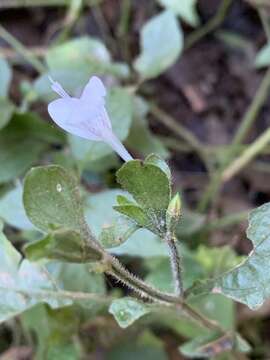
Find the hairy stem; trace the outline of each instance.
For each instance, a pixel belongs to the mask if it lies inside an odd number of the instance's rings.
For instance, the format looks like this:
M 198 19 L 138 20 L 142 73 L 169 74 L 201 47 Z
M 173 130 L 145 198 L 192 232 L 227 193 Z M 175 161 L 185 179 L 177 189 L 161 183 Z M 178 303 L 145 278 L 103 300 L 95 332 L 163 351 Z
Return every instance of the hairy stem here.
M 176 244 L 176 239 L 174 235 L 169 232 L 168 232 L 165 238 L 165 240 L 168 246 L 169 250 L 170 260 L 172 273 L 174 282 L 174 286 L 175 294 L 178 298 L 183 296 L 183 288 L 181 271 L 180 262 L 180 257 Z
M 180 310 L 187 316 L 204 328 L 210 329 L 216 331 L 223 331 L 219 325 L 212 321 L 207 319 L 191 307 L 181 298 L 158 290 L 145 283 L 145 282 L 137 277 L 124 267 L 119 260 L 110 254 L 100 245 L 92 234 L 86 223 L 82 224 L 83 230 L 82 234 L 88 246 L 92 247 L 96 250 L 99 251 L 102 256 L 103 260 L 107 266 L 106 267 L 105 273 L 112 276 L 141 296 L 147 298 L 156 303 L 161 303 L 169 305 L 176 310 Z

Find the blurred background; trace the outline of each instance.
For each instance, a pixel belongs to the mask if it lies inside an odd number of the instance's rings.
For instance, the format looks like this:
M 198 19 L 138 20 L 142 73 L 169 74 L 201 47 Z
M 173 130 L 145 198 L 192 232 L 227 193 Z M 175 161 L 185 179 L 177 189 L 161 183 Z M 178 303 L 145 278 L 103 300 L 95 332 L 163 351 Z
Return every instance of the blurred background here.
M 55 98 L 50 88 L 49 75 L 61 83 L 70 94 L 79 95 L 92 74 L 100 75 L 110 90 L 107 105 L 115 132 L 136 159 L 155 152 L 168 161 L 173 173 L 174 191 L 180 191 L 183 203 L 183 216 L 177 232 L 184 245 L 185 281 L 188 287 L 195 279 L 217 275 L 242 259 L 253 248 L 245 235 L 249 210 L 270 201 L 269 113 L 270 63 L 270 4 L 268 0 L 72 0 L 0 0 L 0 213 L 5 233 L 19 252 L 25 243 L 34 240 L 39 236 L 25 215 L 22 203 L 22 183 L 24 175 L 33 165 L 60 164 L 80 178 L 85 201 L 86 218 L 97 235 L 103 225 L 115 216 L 111 208 L 119 191 L 114 172 L 121 166 L 121 161 L 105 144 L 86 141 L 63 132 L 52 123 L 47 112 L 47 103 Z M 177 350 L 180 345 L 198 335 L 201 331 L 186 320 L 177 322 L 161 315 L 142 321 L 126 330 L 121 329 L 103 308 L 79 309 L 75 305 L 55 311 L 44 305 L 36 306 L 6 321 L 0 327 L 0 359 L 181 359 L 187 359 Z M 218 357 L 213 349 L 210 359 L 270 359 L 269 334 L 270 302 L 255 313 L 221 296 L 200 296 L 193 305 L 228 329 L 237 328 L 253 347 L 248 355 L 229 353 Z M 169 264 L 153 236 L 139 234 L 117 251 L 130 269 L 161 289 L 170 290 Z M 85 267 L 57 262 L 54 266 L 54 273 L 65 289 L 81 291 L 86 289 L 103 295 L 116 291 L 127 293 L 126 289 L 99 274 L 90 274 Z

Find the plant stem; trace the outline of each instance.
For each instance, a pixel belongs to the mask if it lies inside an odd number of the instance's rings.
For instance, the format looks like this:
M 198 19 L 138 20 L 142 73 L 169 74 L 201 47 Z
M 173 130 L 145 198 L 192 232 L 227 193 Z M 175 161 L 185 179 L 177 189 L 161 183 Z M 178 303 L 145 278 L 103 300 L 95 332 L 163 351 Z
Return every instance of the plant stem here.
M 169 305 L 177 310 L 180 310 L 203 327 L 217 331 L 222 331 L 219 325 L 212 321 L 207 319 L 188 305 L 182 298 L 166 293 L 160 291 L 152 287 L 131 273 L 121 264 L 119 260 L 109 253 L 100 245 L 92 234 L 85 221 L 81 225 L 83 230 L 82 235 L 88 245 L 89 246 L 100 252 L 104 262 L 107 266 L 105 273 L 112 276 L 134 291 L 141 296 L 149 299 L 157 303 Z
M 241 144 L 254 122 L 259 112 L 266 100 L 269 94 L 270 82 L 270 67 L 266 73 L 260 85 L 252 102 L 244 116 L 236 133 L 232 142 L 233 146 Z
M 129 272 L 119 261 L 119 260 L 111 255 L 106 254 L 106 260 L 111 264 L 111 269 L 106 272 L 110 275 L 113 276 L 119 280 L 124 284 L 136 292 L 143 297 L 145 297 L 158 302 L 173 303 L 180 303 L 179 298 L 176 297 L 167 293 L 162 292 L 156 289 L 145 283 L 145 282 Z
M 188 317 L 200 325 L 204 328 L 208 329 L 212 331 L 219 331 L 217 332 L 223 333 L 225 332 L 223 328 L 218 324 L 214 321 L 210 320 L 202 315 L 202 314 L 198 312 L 189 305 L 187 303 L 183 303 L 181 307 L 179 307 Z
M 198 205 L 198 211 L 204 212 L 207 207 L 212 200 L 216 197 L 223 181 L 223 173 L 225 169 L 230 165 L 228 165 L 234 158 L 237 151 L 238 153 L 239 146 L 244 139 L 246 135 L 255 121 L 258 114 L 261 109 L 267 98 L 270 85 L 270 67 L 266 73 L 261 83 L 251 104 L 244 115 L 239 127 L 230 146 L 231 148 L 228 152 L 226 157 L 221 165 L 219 169 L 217 169 L 200 201 Z
M 185 45 L 185 50 L 189 49 L 191 47 L 205 36 L 217 28 L 223 22 L 226 15 L 231 4 L 232 4 L 232 0 L 223 0 L 219 8 L 213 18 L 212 18 L 205 24 L 198 29 L 193 32 L 186 38 Z
M 176 244 L 176 239 L 174 235 L 169 232 L 168 232 L 165 238 L 165 240 L 168 246 L 169 250 L 170 259 L 171 267 L 174 283 L 175 294 L 178 298 L 183 296 L 183 288 L 181 271 L 180 262 L 180 258 Z
M 199 152 L 201 152 L 202 146 L 203 146 L 200 142 L 193 134 L 191 134 L 193 133 L 183 126 L 172 117 L 165 112 L 157 106 L 156 105 L 152 105 L 150 109 L 151 113 L 154 115 L 157 120 L 168 128 L 182 138 L 195 150 Z
M 187 142 L 188 145 L 194 150 L 204 163 L 208 170 L 210 171 L 211 167 L 208 161 L 208 157 L 204 150 L 204 146 L 193 134 L 193 133 L 183 126 L 172 117 L 157 106 L 158 105 L 151 104 L 150 112 L 156 117 L 154 118 L 158 121 Z
M 223 170 L 221 178 L 222 182 L 225 182 L 229 180 L 234 176 L 241 170 L 260 153 L 266 147 L 269 142 L 270 144 L 270 128 L 269 128 L 258 138 L 237 158 L 226 168 Z
M 32 65 L 38 73 L 43 73 L 46 71 L 46 67 L 32 54 L 34 53 L 29 52 L 27 48 L 22 44 L 14 37 L 1 25 L 0 26 L 0 37 L 6 41 L 11 47 L 15 49 L 17 53 L 18 53 Z

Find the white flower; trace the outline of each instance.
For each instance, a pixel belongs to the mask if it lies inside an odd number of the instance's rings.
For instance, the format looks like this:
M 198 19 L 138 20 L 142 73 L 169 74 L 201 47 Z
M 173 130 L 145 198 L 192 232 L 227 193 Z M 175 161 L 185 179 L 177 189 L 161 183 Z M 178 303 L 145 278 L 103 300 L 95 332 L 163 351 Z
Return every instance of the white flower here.
M 52 84 L 51 87 L 61 98 L 53 101 L 48 105 L 48 111 L 51 117 L 57 125 L 66 131 L 74 135 L 87 139 L 95 141 L 103 141 L 112 147 L 114 151 L 118 153 L 121 158 L 126 161 L 132 160 L 131 156 L 113 132 L 109 117 L 105 107 L 105 102 L 106 90 L 101 80 L 97 76 L 92 76 L 83 91 L 80 98 L 77 98 L 69 96 L 59 83 L 49 78 Z

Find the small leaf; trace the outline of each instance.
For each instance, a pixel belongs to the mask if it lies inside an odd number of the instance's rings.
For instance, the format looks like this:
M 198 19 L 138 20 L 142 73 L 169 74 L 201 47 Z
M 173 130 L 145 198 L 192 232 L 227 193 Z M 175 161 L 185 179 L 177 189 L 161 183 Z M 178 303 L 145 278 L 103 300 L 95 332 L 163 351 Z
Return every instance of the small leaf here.
M 138 225 L 126 217 L 122 216 L 118 216 L 113 223 L 103 225 L 101 233 L 99 237 L 100 242 L 105 248 L 109 248 L 118 246 L 125 242 L 135 231 L 139 228 Z
M 114 300 L 110 306 L 109 311 L 114 317 L 120 327 L 125 328 L 126 328 L 131 325 L 137 320 L 148 313 L 149 313 L 149 309 L 144 304 L 139 302 L 134 299 L 130 298 L 121 298 L 123 299 L 118 299 Z
M 126 205 L 114 206 L 113 208 L 120 213 L 127 216 L 128 217 L 136 222 L 137 226 L 141 227 L 150 228 L 151 228 L 151 219 L 147 217 L 147 216 L 141 207 L 132 204 L 130 205 Z
M 4 97 L 3 98 L 7 97 L 10 85 L 12 74 L 11 69 L 8 63 L 5 59 L 1 58 L 0 59 L 0 97 Z
M 10 120 L 11 120 L 14 109 L 14 107 L 12 103 L 7 99 L 3 98 L 0 98 L 0 130 L 6 126 Z
M 141 33 L 141 53 L 134 63 L 135 68 L 143 78 L 152 78 L 158 76 L 170 67 L 176 61 L 182 50 L 183 46 L 183 36 L 181 28 L 174 14 L 169 9 L 149 20 L 143 27 Z
M 99 40 L 84 36 L 85 37 L 78 38 L 53 47 L 48 50 L 46 54 L 46 60 L 47 64 L 50 69 L 77 68 L 78 64 L 82 67 L 89 67 L 89 64 L 94 63 L 96 64 L 101 63 L 108 63 L 110 60 L 110 54 L 106 48 Z
M 22 312 L 40 302 L 44 302 L 55 308 L 69 305 L 73 302 L 64 296 L 62 296 L 56 282 L 51 280 L 51 279 L 47 272 L 40 266 L 32 264 L 27 260 L 22 260 L 21 256 L 8 240 L 5 237 L 1 232 L 0 234 L 0 318 L 0 322 L 4 321 Z
M 107 224 L 114 223 L 119 214 L 113 208 L 117 195 L 121 194 L 121 198 L 126 198 L 127 194 L 120 190 L 107 190 L 97 194 L 92 194 L 85 199 L 85 214 L 86 220 L 94 235 L 99 238 L 103 226 Z M 167 256 L 167 251 L 166 244 L 160 241 L 158 237 L 146 229 L 139 229 L 124 243 L 117 247 L 112 249 L 113 254 L 132 256 L 142 257 Z
M 252 241 L 254 248 L 246 259 L 229 271 L 216 278 L 198 282 L 191 289 L 190 293 L 194 295 L 207 292 L 222 293 L 222 294 L 247 305 L 253 310 L 259 308 L 270 295 L 270 275 L 269 270 L 270 248 L 270 237 L 269 233 L 270 217 L 270 203 L 267 203 L 251 212 L 249 218 L 249 226 L 247 230 L 247 236 Z
M 117 179 L 124 189 L 128 191 L 142 208 L 153 212 L 158 211 L 162 212 L 166 210 L 169 204 L 171 193 L 170 183 L 166 174 L 159 166 L 154 165 L 146 160 L 144 163 L 138 160 L 133 160 L 123 165 L 117 172 Z
M 6 223 L 18 229 L 25 230 L 32 230 L 34 227 L 28 219 L 25 212 L 23 205 L 22 198 L 22 186 L 18 183 L 17 186 L 11 190 L 5 193 L 0 199 L 0 217 L 3 218 Z
M 165 7 L 166 8 L 171 10 L 177 15 L 178 15 L 185 21 L 189 24 L 193 26 L 195 26 L 199 25 L 199 18 L 196 9 L 196 4 L 197 0 L 180 0 L 182 1 L 176 0 L 159 0 L 159 3 Z
M 45 122 L 38 116 L 36 114 L 28 113 L 22 114 L 15 114 L 8 125 L 3 128 L 0 133 L 0 183 L 9 181 L 23 174 L 32 164 L 38 160 L 42 151 L 48 148 L 49 144 L 57 144 L 62 143 L 64 138 L 63 134 Z
M 36 261 L 43 258 L 47 258 L 53 260 L 57 260 L 70 262 L 75 263 L 83 263 L 100 260 L 101 258 L 100 254 L 93 249 L 90 248 L 84 244 L 84 240 L 81 238 L 80 234 L 74 231 L 66 230 L 62 229 L 51 233 L 44 238 L 38 241 L 32 243 L 25 246 L 24 251 L 27 257 L 31 261 Z
M 159 156 L 155 154 L 151 154 L 145 158 L 145 163 L 154 165 L 160 168 L 167 176 L 169 181 L 171 181 L 171 177 L 172 177 L 170 169 L 167 163 Z
M 221 337 L 220 334 L 203 335 L 181 346 L 180 349 L 181 353 L 189 358 L 206 358 L 208 359 L 216 356 L 224 352 L 229 351 L 233 349 L 239 349 L 246 350 L 243 352 L 249 352 L 250 348 L 247 342 L 238 335 L 234 336 L 236 335 L 229 333 Z
M 136 360 L 140 359 L 147 360 L 168 360 L 168 356 L 164 348 L 164 344 L 162 340 L 156 336 L 152 334 L 148 329 L 142 332 L 140 331 L 136 337 L 133 336 L 131 341 L 125 338 L 121 341 L 116 343 L 110 351 L 106 360 Z
M 79 192 L 76 180 L 63 168 L 59 166 L 51 165 L 52 166 L 40 167 L 36 167 L 29 171 L 25 179 L 23 198 L 24 205 L 27 215 L 32 223 L 40 229 L 46 232 L 50 232 L 59 228 L 63 228 L 80 231 L 84 220 L 82 205 L 81 204 Z
M 270 203 L 267 203 L 256 209 L 251 212 L 249 218 L 249 226 L 247 230 L 247 236 L 252 241 L 254 248 L 248 257 L 239 265 L 219 278 L 215 282 L 215 287 L 214 291 L 223 293 L 223 294 L 247 305 L 252 309 L 256 309 L 261 306 L 266 299 L 270 297 L 270 275 L 269 271 L 270 249 L 270 234 L 269 230 L 270 222 Z

